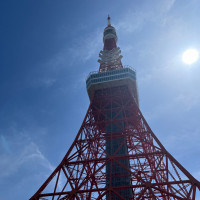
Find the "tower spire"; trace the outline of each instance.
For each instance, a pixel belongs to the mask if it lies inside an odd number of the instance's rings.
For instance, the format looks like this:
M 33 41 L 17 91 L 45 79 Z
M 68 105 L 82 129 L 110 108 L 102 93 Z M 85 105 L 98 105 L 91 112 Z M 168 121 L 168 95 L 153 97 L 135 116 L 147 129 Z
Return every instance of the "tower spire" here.
M 108 19 L 107 17 L 108 22 L 108 26 L 111 26 L 110 19 L 111 19 L 108 13 Z
M 123 68 L 121 61 L 122 57 L 120 48 L 118 47 L 117 46 L 117 36 L 115 28 L 112 25 L 111 27 L 110 18 L 109 14 L 107 20 L 108 20 L 108 24 L 105 28 L 104 30 L 103 37 L 104 46 L 102 52 L 101 50 L 99 55 L 100 59 L 98 61 L 100 64 L 99 72 L 108 71 L 116 69 Z

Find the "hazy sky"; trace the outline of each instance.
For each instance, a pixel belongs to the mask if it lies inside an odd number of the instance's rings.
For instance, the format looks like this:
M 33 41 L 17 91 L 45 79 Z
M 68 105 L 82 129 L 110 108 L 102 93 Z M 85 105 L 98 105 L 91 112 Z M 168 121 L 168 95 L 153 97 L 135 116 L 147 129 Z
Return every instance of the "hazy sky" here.
M 3 0 L 0 4 L 0 122 L 0 200 L 11 200 L 15 199 L 26 200 L 32 196 L 60 162 L 72 143 L 80 127 L 89 105 L 89 100 L 86 90 L 85 80 L 89 72 L 99 70 L 98 55 L 103 46 L 102 38 L 103 30 L 107 24 L 106 19 L 109 13 L 111 17 L 111 24 L 116 27 L 118 38 L 118 45 L 121 49 L 123 57 L 122 61 L 123 65 L 128 65 L 136 69 L 138 84 L 141 111 L 154 132 L 170 153 L 196 178 L 200 179 L 200 75 L 200 60 L 192 65 L 185 65 L 181 59 L 182 53 L 187 49 L 192 47 L 200 50 L 200 0 L 194 0 L 101 0 L 61 0 L 57 1 L 49 0 Z

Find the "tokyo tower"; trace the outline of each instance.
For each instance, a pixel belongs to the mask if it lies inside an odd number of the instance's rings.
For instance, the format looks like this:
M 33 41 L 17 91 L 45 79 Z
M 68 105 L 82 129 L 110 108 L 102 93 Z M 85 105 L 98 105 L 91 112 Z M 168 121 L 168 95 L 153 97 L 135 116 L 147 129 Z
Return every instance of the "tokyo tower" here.
M 102 51 L 100 51 L 98 63 L 100 63 L 99 71 L 90 73 L 86 81 L 87 90 L 90 100 L 90 104 L 80 129 L 76 136 L 74 141 L 62 161 L 40 188 L 29 200 L 118 200 L 192 200 L 199 199 L 200 182 L 193 177 L 164 147 L 152 131 L 139 109 L 139 105 L 135 70 L 128 67 L 123 66 L 121 60 L 122 58 L 120 49 L 117 45 L 117 36 L 115 28 L 111 25 L 109 15 L 108 17 L 108 26 L 104 29 L 103 38 L 104 46 Z

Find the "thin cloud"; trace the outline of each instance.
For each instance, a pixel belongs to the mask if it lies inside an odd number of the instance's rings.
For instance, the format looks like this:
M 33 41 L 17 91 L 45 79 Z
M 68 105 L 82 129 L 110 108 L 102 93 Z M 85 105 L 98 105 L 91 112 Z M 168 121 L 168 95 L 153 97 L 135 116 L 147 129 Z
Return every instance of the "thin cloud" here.
M 199 106 L 200 104 L 200 95 L 197 90 L 195 94 L 195 92 L 188 96 L 189 95 L 183 94 L 179 94 L 175 99 L 175 103 L 178 105 L 182 105 L 182 107 L 183 107 L 185 111 L 189 111 L 196 106 Z
M 164 102 L 161 104 L 156 105 L 153 109 L 153 111 L 151 110 L 148 111 L 150 112 L 145 112 L 145 117 L 150 121 L 154 121 L 162 117 L 173 113 L 188 112 L 192 109 L 194 109 L 197 105 L 197 107 L 200 106 L 200 95 L 198 95 L 192 94 L 188 96 L 185 94 L 178 94 L 178 95 L 173 98 L 175 99 L 171 99 L 171 101 Z
M 0 137 L 0 141 L 2 146 L 6 153 L 10 154 L 11 152 L 10 147 L 6 139 L 2 134 Z
M 52 57 L 44 63 L 42 64 L 46 69 L 57 70 L 55 71 L 65 68 L 69 68 L 77 62 L 85 62 L 92 58 L 94 56 L 98 55 L 98 52 L 100 48 L 102 41 L 102 32 L 98 27 L 97 29 L 92 31 L 87 37 L 81 37 L 80 36 L 78 40 L 73 41 L 73 45 L 66 44 L 66 46 L 58 52 Z
M 49 88 L 53 86 L 57 81 L 57 78 L 53 77 L 52 76 L 54 75 L 50 75 L 46 77 L 46 73 L 44 76 L 45 77 L 40 77 L 33 80 L 32 82 L 32 86 L 35 87 L 42 87 Z
M 82 65 L 89 61 L 91 58 L 95 58 L 95 56 L 97 61 L 98 59 L 98 54 L 100 50 L 102 47 L 102 30 L 99 29 L 101 28 L 96 28 L 98 29 L 92 31 L 87 37 L 79 37 L 79 39 L 74 41 L 73 44 L 68 45 L 68 44 L 62 49 L 61 49 L 50 58 L 44 62 L 40 64 L 40 69 L 45 72 L 40 74 L 40 76 L 35 78 L 32 82 L 32 87 L 44 87 L 49 88 L 59 81 L 61 73 L 69 71 L 73 66 L 74 69 L 77 65 L 79 69 L 79 73 L 84 73 L 89 70 L 89 68 L 83 69 L 80 68 L 80 65 Z
M 52 172 L 55 168 L 47 158 L 42 152 L 37 144 L 31 140 L 30 135 L 33 135 L 33 133 L 24 132 L 22 133 L 16 130 L 14 132 L 6 134 L 5 137 L 7 142 L 10 147 L 10 153 L 7 153 L 7 150 L 4 148 L 0 153 L 0 184 L 2 188 L 5 188 L 6 185 L 12 185 L 12 193 L 8 193 L 5 189 L 2 189 L 1 195 L 8 199 L 12 199 L 13 195 L 19 199 L 28 199 L 36 192 L 38 188 L 47 178 Z M 31 187 L 29 186 L 31 182 Z
M 152 21 L 156 22 L 155 21 L 159 22 L 164 25 L 167 19 L 167 15 L 168 13 L 172 8 L 175 2 L 175 0 L 169 0 L 159 1 L 155 0 L 157 1 L 151 1 L 151 4 L 146 5 L 141 9 L 136 11 L 134 8 L 135 5 L 132 6 L 129 11 L 127 11 L 125 15 L 121 18 L 119 23 L 117 24 L 116 25 L 117 28 L 127 34 L 128 33 L 132 33 L 134 32 L 142 29 L 146 23 L 147 22 Z
M 46 170 L 51 172 L 55 168 L 42 153 L 37 145 L 32 141 L 30 141 L 30 138 L 28 139 L 21 134 L 15 135 L 15 134 L 9 137 L 10 143 L 11 145 L 12 143 L 12 149 L 15 151 L 11 151 L 11 149 L 9 149 L 9 155 L 7 152 L 7 148 L 4 148 L 5 151 L 1 152 L 0 157 L 1 162 L 0 163 L 0 176 L 1 178 L 5 177 L 9 177 L 13 175 L 14 173 L 18 173 L 19 170 L 27 166 L 38 164 L 36 165 L 40 168 L 45 168 Z M 4 139 L 4 136 L 0 137 L 2 138 L 3 137 Z
M 102 30 L 101 30 L 98 28 L 88 35 L 88 37 L 81 38 L 77 41 L 75 43 L 73 46 L 69 47 L 66 48 L 69 56 L 70 56 L 70 60 L 71 64 L 78 60 L 84 62 L 84 63 L 90 59 L 94 56 L 97 56 L 99 51 L 100 51 L 102 42 Z

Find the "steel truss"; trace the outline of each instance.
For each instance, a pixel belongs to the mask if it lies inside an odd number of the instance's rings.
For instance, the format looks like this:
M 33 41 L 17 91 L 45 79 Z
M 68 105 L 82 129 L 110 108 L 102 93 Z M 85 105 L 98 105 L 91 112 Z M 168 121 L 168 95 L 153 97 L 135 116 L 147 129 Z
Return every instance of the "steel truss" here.
M 125 200 L 129 199 L 142 200 L 193 200 L 197 199 L 197 193 L 200 189 L 200 183 L 171 155 L 164 147 L 152 131 L 143 116 L 129 90 L 128 86 L 121 86 L 119 87 L 104 89 L 96 91 L 87 112 L 80 129 L 73 143 L 62 161 L 41 187 L 30 200 L 46 199 L 57 200 L 90 200 L 94 199 L 99 200 L 106 200 L 120 199 Z M 113 178 L 124 177 L 122 176 L 130 177 L 131 181 L 129 185 L 112 186 Z M 130 189 L 134 195 L 131 197 L 123 196 L 120 191 Z M 124 169 L 122 173 L 115 173 L 115 168 L 116 164 Z M 120 150 L 125 145 L 128 153 L 124 155 L 119 154 Z M 120 144 L 113 149 L 113 141 L 122 139 Z M 122 163 L 127 158 L 129 162 L 129 166 Z M 106 149 L 106 143 L 109 142 L 111 150 Z M 111 166 L 108 174 L 105 167 L 109 165 Z M 107 128 L 110 127 L 108 133 Z

